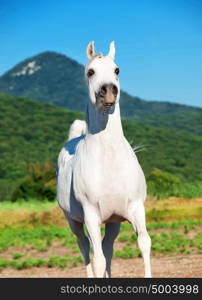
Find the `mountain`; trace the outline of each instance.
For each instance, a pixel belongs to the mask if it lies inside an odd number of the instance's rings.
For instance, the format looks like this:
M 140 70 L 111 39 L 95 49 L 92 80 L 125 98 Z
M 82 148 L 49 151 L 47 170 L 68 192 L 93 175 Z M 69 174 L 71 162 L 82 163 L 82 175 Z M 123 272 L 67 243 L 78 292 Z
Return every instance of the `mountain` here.
M 63 55 L 52 52 L 45 52 L 21 62 L 12 69 L 0 77 L 0 92 L 27 97 L 43 101 L 49 103 L 75 110 L 84 111 L 85 107 L 85 100 L 88 96 L 83 76 L 83 67 L 75 61 Z
M 88 91 L 84 79 L 84 66 L 73 60 L 63 55 L 53 52 L 45 52 L 27 59 L 18 64 L 13 68 L 0 77 L 0 92 L 15 95 L 22 96 L 42 101 L 48 103 L 74 110 L 85 111 L 86 104 L 86 100 L 88 96 Z M 143 100 L 137 97 L 133 97 L 122 91 L 120 104 L 123 117 L 134 117 L 138 118 L 145 117 L 154 117 L 161 115 L 167 115 L 193 113 L 198 113 L 202 115 L 202 109 L 183 105 L 166 102 L 148 101 Z M 145 118 L 142 122 L 146 122 Z M 155 127 L 156 122 L 153 122 Z

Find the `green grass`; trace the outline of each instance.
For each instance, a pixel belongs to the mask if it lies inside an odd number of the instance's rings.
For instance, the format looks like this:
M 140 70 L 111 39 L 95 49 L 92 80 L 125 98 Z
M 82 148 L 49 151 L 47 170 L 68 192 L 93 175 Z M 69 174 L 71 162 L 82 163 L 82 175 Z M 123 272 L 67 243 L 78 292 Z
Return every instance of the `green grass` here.
M 40 251 L 44 251 L 48 249 L 52 242 L 58 240 L 64 242 L 69 245 L 76 244 L 76 238 L 71 232 L 69 228 L 60 228 L 55 226 L 51 226 L 47 227 L 40 226 L 38 227 L 29 227 L 31 228 L 23 227 L 11 227 L 0 229 L 0 251 L 4 251 L 10 247 L 17 246 L 22 246 L 29 245 L 36 249 Z
M 152 240 L 152 255 L 162 255 L 167 254 L 171 255 L 182 254 L 202 254 L 202 233 L 197 231 L 197 226 L 196 222 L 184 222 L 178 223 L 176 222 L 169 227 L 165 224 L 161 224 L 161 229 L 169 229 L 169 231 L 164 231 L 155 233 L 150 231 L 150 236 Z M 34 267 L 39 267 L 43 266 L 48 267 L 57 267 L 62 269 L 66 267 L 72 267 L 76 266 L 81 263 L 83 263 L 83 259 L 80 254 L 74 255 L 71 253 L 66 254 L 65 256 L 53 255 L 45 259 L 33 257 L 29 257 L 25 259 L 23 254 L 19 253 L 14 254 L 12 259 L 8 259 L 0 258 L 0 269 L 8 267 L 11 267 L 18 270 L 23 269 Z M 114 255 L 115 258 L 131 259 L 132 258 L 141 256 L 140 251 L 138 247 L 136 242 L 137 238 L 135 234 L 127 230 L 125 225 L 118 238 L 118 241 L 122 243 L 123 247 L 119 250 L 115 250 Z M 75 247 L 75 240 L 73 239 L 68 241 L 68 247 Z M 194 235 L 190 238 L 187 233 L 194 229 L 195 231 Z M 63 238 L 63 232 L 57 235 L 58 238 Z M 41 239 L 43 237 L 40 235 Z M 187 227 L 192 226 L 189 228 Z
M 177 221 L 168 223 L 164 222 L 148 223 L 147 227 L 149 231 L 152 242 L 152 254 L 179 254 L 202 253 L 202 233 L 197 231 L 201 231 L 202 220 L 185 220 L 183 221 Z M 121 229 L 121 231 L 118 237 L 119 242 L 123 243 L 123 246 L 121 250 L 116 250 L 114 256 L 126 259 L 140 256 L 140 252 L 137 246 L 137 235 L 133 231 L 131 224 L 123 223 Z M 190 231 L 192 231 L 193 236 L 191 239 L 189 235 Z
M 47 264 L 48 267 L 58 267 L 62 269 L 66 267 L 68 262 L 72 267 L 78 266 L 77 265 L 82 262 L 83 262 L 83 258 L 80 256 L 71 257 L 70 255 L 62 256 L 61 256 L 56 255 L 52 256 L 48 259 Z
M 53 267 L 57 267 L 61 269 L 65 268 L 68 264 L 69 267 L 74 267 L 78 265 L 79 263 L 83 262 L 83 260 L 81 256 L 72 257 L 66 256 L 59 256 L 55 255 L 50 257 L 46 260 L 41 258 L 36 258 L 30 257 L 24 260 L 8 259 L 6 259 L 0 258 L 0 269 L 6 268 L 7 267 L 11 267 L 18 270 L 25 269 L 33 267 L 39 267 L 43 266 L 51 268 Z
M 0 269 L 6 268 L 7 267 L 11 267 L 19 270 L 34 267 L 39 267 L 43 265 L 45 265 L 45 261 L 43 259 L 37 258 L 33 258 L 31 257 L 26 260 L 21 261 L 17 260 L 12 260 L 4 259 L 0 258 Z
M 157 234 L 153 233 L 149 233 L 152 241 L 152 254 L 186 254 L 195 253 L 202 254 L 202 233 L 196 233 L 193 238 L 189 238 L 185 233 L 180 233 L 176 231 L 172 231 L 168 233 L 161 232 Z M 140 256 L 140 252 L 135 243 L 131 241 L 132 234 L 128 234 L 128 236 L 124 235 L 124 240 L 121 234 L 118 239 L 120 242 L 124 242 L 122 250 L 116 250 L 114 256 L 126 259 Z M 128 243 L 125 245 L 126 241 Z
M 165 228 L 174 229 L 180 228 L 186 226 L 190 228 L 190 229 L 194 229 L 197 225 L 202 225 L 202 220 L 182 220 L 182 221 L 164 222 L 163 221 L 159 222 L 148 223 L 147 226 L 147 228 L 148 230 Z M 121 226 L 121 232 L 133 231 L 131 224 L 127 223 L 123 223 Z
M 119 258 L 127 259 L 136 257 L 140 256 L 140 252 L 138 248 L 136 248 L 133 246 L 129 244 L 126 244 L 128 245 L 124 246 L 122 250 L 116 250 L 114 254 L 114 257 Z
M 9 266 L 16 269 L 21 269 L 44 266 L 49 267 L 57 267 L 62 268 L 76 266 L 84 261 L 82 257 L 76 242 L 76 238 L 68 227 L 64 228 L 53 226 L 21 227 L 8 227 L 0 230 L 0 245 L 1 257 L 10 248 L 17 246 L 24 246 L 20 252 L 13 253 L 10 259 L 0 258 L 0 268 L 4 268 Z M 152 255 L 159 255 L 194 254 L 202 254 L 202 235 L 201 230 L 202 220 L 185 220 L 184 221 L 149 223 L 147 226 L 152 242 Z M 119 243 L 119 249 L 114 251 L 114 257 L 127 259 L 141 256 L 137 243 L 137 236 L 134 232 L 131 225 L 123 222 L 120 233 L 117 239 Z M 40 252 L 47 251 L 54 241 L 58 243 L 59 247 L 64 247 L 68 252 L 65 256 L 53 255 L 44 259 L 40 258 Z M 38 250 L 37 257 L 26 257 L 30 247 Z M 26 249 L 24 254 L 23 248 Z M 24 248 L 27 245 L 29 248 Z
M 35 212 L 47 210 L 52 208 L 53 207 L 58 206 L 58 204 L 56 201 L 52 202 L 51 202 L 47 200 L 40 201 L 37 199 L 29 199 L 29 201 L 21 200 L 16 201 L 18 202 L 4 201 L 0 202 L 0 210 L 23 210 L 21 209 L 29 210 L 33 212 Z
M 0 230 L 0 252 L 4 251 L 10 247 L 19 246 L 23 246 L 28 245 L 40 251 L 46 251 L 53 241 L 58 241 L 62 246 L 71 247 L 74 253 L 78 253 L 78 249 L 75 235 L 71 232 L 70 228 L 63 228 L 55 226 L 51 226 L 23 227 L 17 226 L 19 227 L 8 227 Z M 182 228 L 187 234 L 191 229 L 197 229 L 202 224 L 202 220 L 186 220 L 184 221 L 177 221 L 168 223 L 166 222 L 150 223 L 146 226 L 150 232 L 154 230 L 161 229 L 165 228 L 171 231 Z M 117 239 L 122 242 L 136 243 L 136 236 L 134 233 L 131 225 L 127 223 L 123 223 L 121 226 L 121 231 Z
M 16 253 L 13 255 L 13 259 L 17 260 L 24 256 L 24 254 L 20 253 Z

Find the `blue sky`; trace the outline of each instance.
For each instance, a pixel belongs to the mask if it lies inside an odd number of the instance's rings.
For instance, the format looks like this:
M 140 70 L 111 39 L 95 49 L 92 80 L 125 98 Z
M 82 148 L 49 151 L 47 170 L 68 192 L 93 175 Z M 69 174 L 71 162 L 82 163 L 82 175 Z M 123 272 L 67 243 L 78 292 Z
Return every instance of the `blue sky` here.
M 110 41 L 115 40 L 117 53 L 116 61 L 120 68 L 121 72 L 120 76 L 122 89 L 132 94 L 147 100 L 157 100 L 170 101 L 190 105 L 202 106 L 202 1 L 198 0 L 137 0 L 101 0 L 97 1 L 83 0 L 59 0 L 55 1 L 49 0 L 0 0 L 0 75 L 19 62 L 26 58 L 47 50 L 51 50 L 65 54 L 83 64 L 86 64 L 86 46 L 90 40 L 95 40 L 96 51 L 107 53 Z

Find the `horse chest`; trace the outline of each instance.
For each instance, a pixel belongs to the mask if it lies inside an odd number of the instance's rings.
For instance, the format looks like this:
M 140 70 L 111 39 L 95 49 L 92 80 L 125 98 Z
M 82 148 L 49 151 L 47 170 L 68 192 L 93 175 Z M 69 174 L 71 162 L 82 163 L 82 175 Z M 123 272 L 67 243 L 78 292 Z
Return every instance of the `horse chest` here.
M 135 186 L 134 185 L 136 173 L 138 168 L 137 161 L 130 153 L 123 151 L 124 150 L 123 146 L 121 149 L 112 147 L 112 149 L 108 148 L 108 151 L 102 151 L 100 150 L 92 152 L 91 151 L 83 152 L 81 158 L 77 162 L 75 166 L 75 174 L 74 178 L 75 194 L 80 196 L 78 198 L 83 198 L 87 197 L 88 200 L 94 202 L 102 202 L 107 199 L 112 203 L 118 199 L 122 200 L 130 198 L 130 195 L 134 193 Z

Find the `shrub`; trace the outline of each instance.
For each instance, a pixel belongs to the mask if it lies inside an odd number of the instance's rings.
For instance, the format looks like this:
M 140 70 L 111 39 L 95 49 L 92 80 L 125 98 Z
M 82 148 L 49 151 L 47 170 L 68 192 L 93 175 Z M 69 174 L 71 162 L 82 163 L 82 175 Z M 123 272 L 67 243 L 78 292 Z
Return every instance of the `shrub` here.
M 164 172 L 158 169 L 153 169 L 153 170 L 147 179 L 148 188 L 148 192 L 149 194 L 157 197 L 158 198 L 166 197 L 174 195 L 174 190 L 179 186 L 181 182 L 180 179 L 171 174 L 167 172 Z
M 27 200 L 30 198 L 35 198 L 40 200 L 44 200 L 47 199 L 51 201 L 55 201 L 56 191 L 55 187 L 56 185 L 56 172 L 54 167 L 48 162 L 46 162 L 44 166 L 42 166 L 37 162 L 33 164 L 30 164 L 28 167 L 29 173 L 17 187 L 14 191 L 11 198 L 12 201 L 17 201 L 18 199 L 22 199 Z
M 202 182 L 189 182 L 191 183 L 185 182 L 174 188 L 174 193 L 173 191 L 174 196 L 178 197 L 191 198 L 197 198 L 202 197 Z

